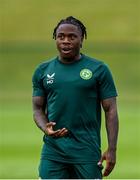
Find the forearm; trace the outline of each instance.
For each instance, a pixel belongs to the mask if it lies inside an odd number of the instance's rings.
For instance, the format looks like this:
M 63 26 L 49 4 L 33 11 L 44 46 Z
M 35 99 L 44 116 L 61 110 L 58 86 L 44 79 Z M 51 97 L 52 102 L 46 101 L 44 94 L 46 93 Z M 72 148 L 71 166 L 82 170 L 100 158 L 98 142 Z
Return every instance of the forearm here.
M 35 96 L 35 98 L 34 96 L 32 100 L 33 104 L 33 117 L 36 124 L 45 134 L 46 130 L 46 125 L 48 122 L 47 115 L 46 117 L 45 110 L 45 106 L 46 108 L 45 101 L 45 97 L 37 96 Z
M 118 119 L 117 108 L 116 99 L 117 98 L 113 97 L 102 101 L 102 105 L 105 113 L 106 127 L 107 134 L 108 140 L 108 149 L 111 150 L 116 150 L 117 146 L 118 131 L 119 127 Z
M 108 140 L 108 149 L 103 153 L 101 158 L 99 162 L 101 165 L 103 161 L 106 160 L 106 166 L 103 174 L 104 176 L 108 176 L 110 174 L 114 167 L 116 163 L 116 153 L 117 145 L 118 131 L 119 127 L 117 111 L 116 98 L 117 97 L 111 97 L 113 98 L 109 98 L 102 101 L 102 105 L 105 113 L 106 127 L 107 134 Z
M 108 111 L 105 112 L 106 123 L 106 127 L 108 140 L 108 149 L 111 150 L 116 150 L 117 146 L 118 131 L 119 127 L 118 118 L 117 111 L 116 107 L 114 108 L 109 108 Z
M 40 109 L 41 110 L 35 110 L 33 116 L 35 122 L 38 127 L 45 133 L 46 133 L 46 124 L 48 121 L 47 116 L 46 118 L 45 112 Z

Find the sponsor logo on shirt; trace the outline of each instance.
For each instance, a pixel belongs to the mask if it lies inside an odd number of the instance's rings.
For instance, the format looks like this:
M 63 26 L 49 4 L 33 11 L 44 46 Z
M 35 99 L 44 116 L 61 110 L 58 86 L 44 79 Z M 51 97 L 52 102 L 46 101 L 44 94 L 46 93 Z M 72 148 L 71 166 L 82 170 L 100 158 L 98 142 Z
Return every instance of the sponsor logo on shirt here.
M 85 80 L 90 80 L 88 79 L 92 78 L 93 73 L 92 72 L 91 70 L 87 69 L 82 69 L 80 72 L 80 77 Z
M 51 74 L 52 75 L 48 74 L 47 75 L 47 84 L 51 84 L 55 81 L 54 80 L 55 73 Z

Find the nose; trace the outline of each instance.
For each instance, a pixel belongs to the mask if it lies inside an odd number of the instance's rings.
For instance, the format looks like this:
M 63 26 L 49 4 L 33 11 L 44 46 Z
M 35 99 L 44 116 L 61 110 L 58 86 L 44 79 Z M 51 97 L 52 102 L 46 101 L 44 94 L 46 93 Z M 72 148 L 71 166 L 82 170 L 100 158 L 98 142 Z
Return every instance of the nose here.
M 63 43 L 70 43 L 69 39 L 70 38 L 66 37 L 63 39 Z

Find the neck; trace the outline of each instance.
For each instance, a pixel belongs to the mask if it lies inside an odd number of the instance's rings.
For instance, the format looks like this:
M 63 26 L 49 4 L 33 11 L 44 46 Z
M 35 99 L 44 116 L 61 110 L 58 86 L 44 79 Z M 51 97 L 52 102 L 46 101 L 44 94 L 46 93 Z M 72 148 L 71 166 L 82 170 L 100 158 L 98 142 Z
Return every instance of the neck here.
M 59 56 L 59 60 L 64 63 L 67 64 L 73 63 L 74 62 L 80 60 L 81 56 L 80 52 L 78 55 L 73 58 L 72 57 L 68 58 L 63 57 Z

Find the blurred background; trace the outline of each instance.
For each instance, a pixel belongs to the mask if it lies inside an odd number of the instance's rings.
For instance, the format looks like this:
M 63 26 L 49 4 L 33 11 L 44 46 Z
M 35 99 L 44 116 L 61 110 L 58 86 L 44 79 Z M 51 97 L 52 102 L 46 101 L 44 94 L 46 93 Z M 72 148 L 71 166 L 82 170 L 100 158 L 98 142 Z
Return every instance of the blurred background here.
M 119 179 L 126 178 L 140 178 L 140 20 L 140 0 L 88 0 L 84 1 L 78 0 L 13 0 L 0 0 L 0 179 L 5 178 L 37 178 L 37 171 L 42 143 L 42 132 L 36 126 L 33 121 L 32 114 L 32 106 L 31 102 L 32 92 L 32 87 L 31 80 L 34 70 L 38 64 L 49 59 L 57 55 L 57 51 L 55 46 L 55 42 L 52 38 L 53 30 L 59 20 L 70 15 L 74 16 L 82 21 L 87 28 L 88 37 L 83 46 L 82 52 L 88 55 L 101 60 L 108 64 L 113 74 L 119 94 L 118 101 L 119 116 L 120 122 L 120 127 L 117 156 L 117 163 L 115 169 L 108 178 L 115 178 Z M 102 129 L 102 150 L 104 151 L 107 145 L 105 128 L 103 118 Z

